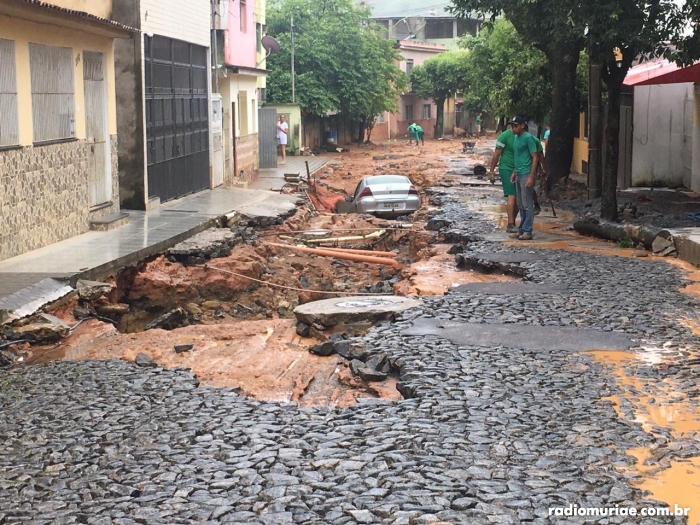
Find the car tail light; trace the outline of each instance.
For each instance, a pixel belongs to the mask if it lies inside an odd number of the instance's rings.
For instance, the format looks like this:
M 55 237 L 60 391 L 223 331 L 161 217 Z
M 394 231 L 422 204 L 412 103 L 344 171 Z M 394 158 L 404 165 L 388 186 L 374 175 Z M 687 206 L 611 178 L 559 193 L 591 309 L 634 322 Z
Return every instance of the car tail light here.
M 365 187 L 360 194 L 359 193 L 358 199 L 361 199 L 365 197 L 373 197 L 373 194 L 370 188 L 369 187 Z
M 413 194 L 414 195 L 420 195 L 415 187 L 416 186 L 411 185 L 408 192 L 409 195 Z

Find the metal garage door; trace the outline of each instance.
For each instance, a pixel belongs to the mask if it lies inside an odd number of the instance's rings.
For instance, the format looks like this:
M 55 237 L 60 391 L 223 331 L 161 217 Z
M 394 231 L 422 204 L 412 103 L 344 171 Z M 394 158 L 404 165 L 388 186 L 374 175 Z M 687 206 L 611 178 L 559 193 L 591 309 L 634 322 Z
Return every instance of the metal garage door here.
M 149 198 L 157 197 L 165 201 L 208 188 L 209 182 L 208 96 L 207 83 L 207 48 L 156 35 L 152 37 L 145 36 L 145 66 L 148 190 Z

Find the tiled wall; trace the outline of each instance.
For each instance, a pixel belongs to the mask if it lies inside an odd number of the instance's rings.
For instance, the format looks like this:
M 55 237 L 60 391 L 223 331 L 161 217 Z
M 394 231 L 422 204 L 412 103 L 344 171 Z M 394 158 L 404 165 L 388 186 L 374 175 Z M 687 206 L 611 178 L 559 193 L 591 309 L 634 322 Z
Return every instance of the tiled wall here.
M 0 261 L 80 234 L 89 230 L 90 213 L 89 208 L 87 164 L 89 146 L 84 140 L 51 145 L 33 146 L 0 152 Z M 116 136 L 111 136 L 113 194 L 115 203 L 93 213 L 95 217 L 118 211 L 118 175 L 116 163 Z
M 259 174 L 258 145 L 258 134 L 252 134 L 240 138 L 236 138 L 236 145 L 237 165 L 238 173 L 244 172 L 243 177 L 234 177 L 233 181 L 249 181 L 256 180 Z

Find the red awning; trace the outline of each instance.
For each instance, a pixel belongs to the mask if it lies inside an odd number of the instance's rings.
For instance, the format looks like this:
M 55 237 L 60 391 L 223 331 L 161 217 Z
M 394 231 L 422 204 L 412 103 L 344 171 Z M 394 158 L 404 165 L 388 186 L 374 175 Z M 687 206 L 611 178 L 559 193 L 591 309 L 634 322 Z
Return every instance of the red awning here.
M 675 64 L 663 59 L 658 59 L 653 61 L 643 63 L 630 69 L 625 79 L 624 84 L 630 86 L 637 86 L 667 84 L 686 83 L 700 82 L 700 61 L 688 67 L 681 68 Z

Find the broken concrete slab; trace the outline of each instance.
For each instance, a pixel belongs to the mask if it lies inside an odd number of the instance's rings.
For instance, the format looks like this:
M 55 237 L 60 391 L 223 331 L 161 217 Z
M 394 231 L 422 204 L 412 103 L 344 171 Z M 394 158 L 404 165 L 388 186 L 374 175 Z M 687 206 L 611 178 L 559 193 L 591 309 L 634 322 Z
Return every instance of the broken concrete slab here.
M 308 348 L 309 352 L 310 352 L 316 355 L 323 356 L 329 356 L 335 352 L 335 347 L 334 343 L 330 341 L 326 341 L 326 342 L 314 345 Z
M 156 328 L 160 328 L 166 330 L 171 330 L 188 324 L 188 312 L 183 308 L 176 308 L 157 318 L 146 326 L 144 330 L 148 330 Z
M 70 332 L 69 328 L 63 323 L 46 322 L 32 323 L 19 327 L 13 328 L 13 337 L 22 340 L 34 342 L 56 342 L 66 337 Z
M 378 371 L 358 360 L 352 360 L 350 364 L 350 369 L 354 376 L 358 376 L 365 381 L 369 382 L 384 381 L 388 376 L 388 374 Z
M 213 228 L 204 231 L 174 246 L 167 251 L 166 255 L 170 260 L 184 264 L 200 264 L 211 259 L 230 255 L 233 247 L 237 244 L 241 242 L 241 238 L 235 233 L 228 229 L 220 228 Z
M 0 323 L 5 324 L 27 317 L 36 313 L 41 308 L 74 292 L 74 288 L 68 284 L 59 280 L 51 278 L 47 278 L 2 298 L 0 298 Z
M 623 333 L 600 331 L 580 328 L 532 325 L 518 323 L 498 324 L 473 323 L 448 321 L 437 319 L 418 319 L 411 328 L 403 331 L 404 336 L 438 336 L 459 345 L 464 345 L 490 347 L 501 346 L 531 350 L 562 350 L 576 352 L 595 350 L 620 351 L 629 349 L 634 346 L 631 339 Z
M 567 293 L 569 289 L 566 285 L 548 284 L 541 284 L 526 282 L 495 282 L 487 283 L 471 283 L 452 288 L 449 292 L 458 294 L 475 293 L 479 293 L 487 295 L 528 295 L 533 294 L 538 295 L 543 294 L 562 294 Z
M 84 300 L 91 301 L 95 300 L 111 292 L 114 287 L 108 283 L 81 279 L 76 282 L 76 289 L 80 298 Z
M 336 298 L 306 303 L 295 308 L 294 313 L 297 319 L 303 323 L 310 325 L 316 323 L 326 327 L 330 327 L 342 324 L 350 324 L 360 322 L 375 322 L 392 319 L 398 314 L 406 310 L 422 306 L 422 301 L 406 297 L 394 296 L 352 296 L 350 297 Z
M 546 258 L 548 254 L 540 253 L 516 252 L 507 252 L 485 253 L 472 252 L 466 255 L 465 258 L 496 263 L 518 263 L 542 260 Z

